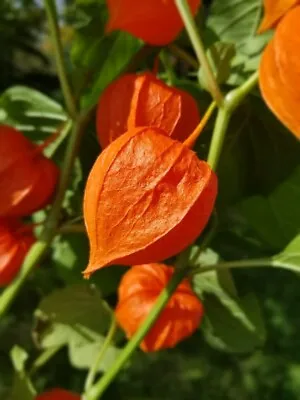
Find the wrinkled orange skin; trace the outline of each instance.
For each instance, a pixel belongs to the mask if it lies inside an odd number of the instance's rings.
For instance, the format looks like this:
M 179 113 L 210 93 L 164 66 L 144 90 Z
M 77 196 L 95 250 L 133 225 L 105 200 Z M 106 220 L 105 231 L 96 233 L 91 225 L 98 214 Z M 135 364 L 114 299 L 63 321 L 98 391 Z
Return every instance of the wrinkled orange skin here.
M 262 33 L 270 29 L 275 27 L 283 16 L 295 5 L 300 4 L 300 0 L 264 0 L 264 17 L 258 29 L 257 33 Z
M 206 162 L 199 160 L 194 152 L 181 143 L 166 136 L 164 132 L 157 128 L 140 127 L 129 131 L 110 144 L 97 159 L 90 173 L 85 190 L 84 203 L 84 217 L 90 243 L 90 262 L 84 273 L 85 277 L 104 266 L 114 264 L 129 265 L 156 262 L 177 254 L 190 245 L 202 232 L 212 212 L 217 192 L 217 178 Z
M 109 21 L 107 27 L 108 32 L 118 29 L 125 31 L 135 36 L 152 45 L 164 46 L 173 41 L 179 34 L 183 27 L 183 23 L 177 10 L 174 0 L 153 0 L 149 1 L 135 0 L 107 0 L 107 4 L 109 11 Z M 188 2 L 194 15 L 195 15 L 202 1 L 198 0 L 188 0 Z
M 32 229 L 28 228 L 19 221 L 15 219 L 0 219 L 0 286 L 6 286 L 13 280 L 18 273 L 22 265 L 24 259 L 28 251 L 34 242 L 35 239 L 32 233 Z
M 163 129 L 169 137 L 183 142 L 187 137 L 196 127 L 200 121 L 200 117 L 196 101 L 190 94 L 182 90 L 172 87 L 170 87 L 150 73 L 144 73 L 142 74 L 126 74 L 115 81 L 106 88 L 99 100 L 96 119 L 97 133 L 100 144 L 104 148 L 114 140 L 129 129 L 141 126 L 151 126 Z
M 127 337 L 131 338 L 140 326 L 149 313 L 162 290 L 166 286 L 175 269 L 162 264 L 145 264 L 134 266 L 126 272 L 120 283 L 118 291 L 119 298 L 116 310 L 116 319 L 125 332 Z M 201 322 L 204 313 L 202 304 L 193 292 L 189 282 L 186 278 L 179 285 L 161 314 L 142 342 L 140 346 L 145 352 L 151 352 L 174 347 L 177 343 L 190 336 L 197 329 Z
M 82 397 L 78 394 L 72 393 L 68 391 L 61 389 L 57 388 L 56 390 L 56 388 L 44 393 L 37 396 L 35 400 L 80 400 L 81 398 Z
M 264 51 L 260 65 L 259 72 L 259 83 L 262 95 L 268 106 L 281 122 L 300 140 L 300 59 L 299 55 L 300 43 L 300 6 L 297 6 L 288 12 L 278 25 L 273 38 L 269 43 Z
M 22 133 L 11 127 L 4 125 L 0 125 L 0 190 L 1 194 L 0 199 L 0 217 L 17 217 L 26 216 L 44 207 L 51 201 L 59 175 L 59 171 L 55 164 L 49 159 L 43 156 L 37 145 L 30 142 Z

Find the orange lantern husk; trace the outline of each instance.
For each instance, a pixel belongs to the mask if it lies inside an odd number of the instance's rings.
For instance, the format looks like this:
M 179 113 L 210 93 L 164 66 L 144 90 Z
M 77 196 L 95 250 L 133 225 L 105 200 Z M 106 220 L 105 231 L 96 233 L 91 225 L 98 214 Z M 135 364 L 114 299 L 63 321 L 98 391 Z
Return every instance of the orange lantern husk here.
M 72 392 L 63 389 L 57 388 L 55 388 L 51 390 L 38 395 L 35 399 L 36 400 L 80 400 L 81 396 Z
M 51 201 L 57 182 L 59 175 L 59 171 L 56 165 L 42 154 L 40 148 L 31 142 L 20 132 L 10 126 L 0 125 L 0 188 L 1 192 L 0 205 L 0 217 L 17 217 L 26 216 L 44 207 Z
M 100 144 L 104 148 L 126 131 L 132 128 L 144 126 L 155 127 L 160 128 L 165 131 L 167 135 L 177 140 L 184 141 L 189 133 L 195 129 L 200 120 L 199 110 L 195 100 L 189 93 L 167 85 L 152 74 L 148 72 L 141 74 L 127 74 L 119 78 L 107 87 L 101 96 L 98 103 L 96 119 L 97 133 Z
M 300 3 L 300 0 L 264 0 L 264 16 L 262 21 L 258 29 L 257 33 L 262 33 L 270 29 L 275 27 L 283 16 L 294 6 Z
M 152 45 L 164 46 L 175 40 L 182 29 L 184 25 L 176 7 L 174 0 L 153 0 L 149 1 L 133 0 L 107 0 L 107 4 L 109 11 L 109 21 L 107 27 L 108 32 L 118 29 L 125 31 L 135 36 Z M 194 16 L 201 4 L 201 0 L 188 0 L 189 5 Z
M 150 312 L 162 290 L 167 284 L 174 272 L 174 268 L 161 264 L 146 264 L 134 266 L 126 272 L 121 281 L 118 290 L 118 303 L 116 309 L 116 318 L 119 324 L 125 332 L 127 337 L 131 338 L 138 329 Z M 199 326 L 201 322 L 204 312 L 202 304 L 193 292 L 189 281 L 185 278 L 179 285 L 157 320 L 143 340 L 140 346 L 144 352 L 151 352 L 174 347 L 179 342 L 192 335 Z
M 268 106 L 281 122 L 299 139 L 300 137 L 300 115 L 297 111 L 300 107 L 300 60 L 297 51 L 300 47 L 300 5 L 289 11 L 279 24 L 276 30 L 273 38 L 269 43 L 264 51 L 259 69 L 259 83 L 261 92 L 264 99 Z
M 191 244 L 202 232 L 212 212 L 217 192 L 217 177 L 206 162 L 198 159 L 195 153 L 183 144 L 168 137 L 158 128 L 141 127 L 133 129 L 124 134 L 108 146 L 97 159 L 90 173 L 85 190 L 84 203 L 84 217 L 90 243 L 90 257 L 88 266 L 84 272 L 85 277 L 104 266 L 113 264 L 130 265 L 156 262 L 170 257 L 180 252 Z
M 35 241 L 32 231 L 32 228 L 25 225 L 20 221 L 16 219 L 6 219 L 0 218 L 0 286 L 6 286 L 16 277 L 22 265 L 24 259 L 29 249 Z

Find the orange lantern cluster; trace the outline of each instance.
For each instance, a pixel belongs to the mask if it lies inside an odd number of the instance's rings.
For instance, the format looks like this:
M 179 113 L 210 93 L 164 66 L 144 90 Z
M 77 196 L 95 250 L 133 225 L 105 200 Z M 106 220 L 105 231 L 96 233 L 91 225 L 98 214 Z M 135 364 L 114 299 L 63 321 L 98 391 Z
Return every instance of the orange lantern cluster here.
M 118 292 L 119 297 L 116 312 L 117 321 L 124 330 L 128 338 L 132 337 L 150 311 L 160 293 L 170 279 L 174 272 L 174 268 L 161 264 L 148 264 L 134 266 L 124 275 L 121 281 Z M 173 347 L 180 341 L 194 333 L 201 322 L 203 315 L 203 307 L 200 301 L 193 292 L 189 282 L 186 278 L 180 284 L 157 320 L 141 343 L 141 347 L 145 352 L 150 352 Z
M 104 150 L 95 162 L 87 181 L 84 199 L 84 217 L 90 244 L 90 256 L 88 265 L 83 273 L 86 278 L 99 269 L 114 264 L 129 266 L 136 265 L 125 276 L 119 290 L 119 303 L 116 313 L 119 322 L 129 338 L 133 335 L 173 273 L 173 269 L 157 263 L 177 254 L 193 243 L 205 228 L 213 209 L 217 193 L 217 177 L 206 162 L 199 159 L 195 153 L 189 148 L 193 131 L 198 133 L 201 125 L 199 111 L 195 100 L 187 92 L 168 86 L 150 73 L 124 75 L 107 87 L 98 101 L 96 122 L 98 138 Z M 168 309 L 143 342 L 142 349 L 152 351 L 174 346 L 179 341 L 192 334 L 201 321 L 203 310 L 199 300 L 193 293 L 186 280 L 175 292 L 174 299 L 181 299 L 182 304 L 172 300 Z M 137 282 L 142 275 L 140 293 L 135 293 L 127 300 L 124 293 L 129 291 L 136 275 Z M 172 317 L 174 311 L 181 311 L 179 318 Z M 155 292 L 151 288 L 160 276 Z M 148 290 L 153 293 L 147 298 Z
M 183 24 L 175 4 L 175 0 L 153 0 L 149 1 L 141 0 L 107 0 L 107 4 L 109 11 L 109 21 L 107 27 L 108 32 L 118 29 L 125 31 L 139 38 L 152 45 L 156 45 L 160 46 L 167 45 L 175 39 L 183 28 Z M 194 16 L 201 5 L 201 0 L 188 0 L 189 5 Z
M 82 397 L 78 394 L 73 393 L 59 388 L 55 388 L 51 390 L 43 393 L 39 395 L 34 399 L 36 400 L 80 400 Z
M 167 85 L 152 74 L 147 72 L 142 74 L 127 74 L 121 77 L 108 86 L 101 96 L 98 103 L 96 123 L 98 138 L 103 149 L 114 140 L 127 131 L 133 128 L 143 126 L 149 126 L 162 129 L 167 135 L 177 140 L 184 141 L 200 122 L 200 117 L 197 104 L 193 97 L 187 92 Z
M 34 212 L 43 208 L 51 201 L 59 175 L 59 171 L 56 165 L 42 154 L 43 146 L 38 146 L 31 142 L 20 132 L 14 128 L 6 125 L 0 125 L 0 188 L 1 192 L 0 203 L 0 285 L 7 285 L 18 273 L 27 252 L 33 243 L 34 239 L 32 229 L 24 224 L 20 218 L 28 216 Z
M 89 263 L 83 273 L 86 278 L 101 268 L 115 264 L 134 266 L 125 275 L 119 288 L 119 301 L 116 311 L 117 319 L 129 338 L 133 335 L 148 314 L 156 299 L 171 277 L 174 269 L 159 262 L 177 254 L 193 243 L 205 228 L 213 209 L 217 194 L 217 177 L 206 162 L 199 159 L 190 148 L 202 126 L 196 101 L 187 92 L 167 85 L 149 72 L 138 74 L 125 74 L 107 87 L 98 101 L 96 121 L 97 135 L 103 151 L 97 159 L 88 177 L 84 198 L 84 218 L 90 245 Z M 174 0 L 155 0 L 147 1 L 125 0 L 107 0 L 109 14 L 108 31 L 119 29 L 126 31 L 152 45 L 165 45 L 174 40 L 184 26 Z M 189 281 L 185 280 L 177 289 L 163 313 L 141 344 L 143 350 L 152 351 L 175 346 L 179 341 L 192 334 L 201 322 L 203 311 L 201 303 L 192 291 Z M 191 10 L 194 15 L 201 4 L 201 0 L 187 0 Z
M 298 52 L 300 48 L 300 6 L 296 6 L 286 13 L 277 26 L 275 32 L 273 39 L 269 42 L 263 54 L 259 70 L 259 82 L 262 95 L 268 106 L 281 122 L 300 140 L 300 115 L 297 111 L 300 107 L 300 60 Z

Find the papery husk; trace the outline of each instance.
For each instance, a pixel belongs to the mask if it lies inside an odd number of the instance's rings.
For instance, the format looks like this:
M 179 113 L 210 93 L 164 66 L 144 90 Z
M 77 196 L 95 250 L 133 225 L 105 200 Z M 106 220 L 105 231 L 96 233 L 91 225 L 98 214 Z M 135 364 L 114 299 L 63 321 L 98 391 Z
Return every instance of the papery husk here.
M 32 228 L 29 228 L 20 221 L 16 219 L 6 219 L 0 218 L 0 286 L 6 286 L 16 277 L 22 265 L 24 259 L 28 251 L 34 242 L 35 240 L 32 232 Z
M 256 33 L 262 33 L 272 28 L 275 28 L 278 23 L 283 16 L 294 6 L 300 3 L 299 0 L 264 0 L 264 16 L 262 21 Z
M 119 324 L 125 332 L 127 337 L 130 339 L 138 329 L 151 310 L 161 292 L 171 278 L 174 272 L 174 268 L 161 264 L 147 264 L 134 266 L 126 272 L 123 276 L 118 289 L 118 303 L 116 309 L 116 318 Z M 185 278 L 179 285 L 155 323 L 142 341 L 140 346 L 143 351 L 147 352 L 151 352 L 174 347 L 181 341 L 193 334 L 200 324 L 204 313 L 202 304 L 193 292 L 189 281 Z
M 149 1 L 133 0 L 106 0 L 109 11 L 109 20 L 106 30 L 109 32 L 117 29 L 125 31 L 135 36 L 152 45 L 165 46 L 174 40 L 183 28 L 184 24 L 177 10 L 174 0 L 153 0 Z M 188 0 L 188 2 L 194 16 L 201 4 L 201 0 Z
M 0 190 L 1 194 L 0 201 L 0 217 L 17 217 L 26 216 L 44 207 L 51 201 L 59 175 L 59 171 L 56 165 L 52 161 L 43 155 L 38 146 L 32 143 L 20 132 L 10 126 L 0 125 Z
M 298 111 L 300 108 L 300 59 L 299 55 L 300 43 L 300 5 L 289 11 L 281 21 L 276 30 L 274 37 L 269 43 L 264 51 L 260 65 L 259 72 L 259 83 L 261 92 L 264 99 L 268 106 L 281 122 L 299 139 L 300 137 L 300 114 Z
M 181 143 L 166 136 L 164 132 L 156 128 L 141 127 L 133 129 L 122 135 L 109 146 L 104 151 L 97 159 L 90 173 L 85 190 L 84 203 L 84 218 L 90 242 L 90 257 L 89 264 L 83 274 L 87 277 L 95 271 L 107 265 L 115 264 L 128 265 L 157 262 L 175 255 L 191 244 L 202 232 L 211 214 L 217 194 L 217 178 L 206 162 L 199 160 L 194 152 Z
M 96 122 L 98 139 L 103 149 L 121 135 L 130 129 L 142 126 L 156 127 L 162 129 L 169 136 L 177 140 L 184 141 L 187 137 L 196 127 L 200 120 L 199 110 L 195 99 L 188 93 L 182 90 L 167 85 L 152 74 L 147 72 L 142 74 L 127 74 L 119 78 L 108 86 L 101 96 L 98 104 Z

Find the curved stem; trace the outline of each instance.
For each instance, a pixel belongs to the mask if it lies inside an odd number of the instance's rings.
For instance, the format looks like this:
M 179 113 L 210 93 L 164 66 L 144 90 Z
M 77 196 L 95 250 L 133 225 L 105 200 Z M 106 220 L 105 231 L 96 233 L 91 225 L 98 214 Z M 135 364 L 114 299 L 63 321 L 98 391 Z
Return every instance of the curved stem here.
M 49 28 L 51 34 L 53 45 L 55 50 L 55 54 L 57 69 L 62 91 L 65 99 L 67 109 L 70 116 L 74 119 L 76 118 L 77 110 L 74 98 L 72 93 L 71 88 L 67 75 L 64 61 L 63 48 L 60 36 L 58 21 L 57 11 L 56 9 L 55 0 L 45 0 L 45 7 L 48 20 Z
M 49 348 L 44 351 L 37 357 L 28 373 L 29 375 L 30 376 L 34 374 L 52 358 L 63 346 L 64 345 L 57 345 L 59 346 L 54 346 Z
M 196 59 L 183 49 L 175 44 L 173 43 L 168 46 L 168 47 L 173 54 L 184 61 L 189 65 L 195 69 L 198 70 L 199 68 L 199 64 Z
M 222 149 L 225 137 L 226 132 L 228 127 L 231 115 L 225 107 L 221 107 L 218 112 L 216 122 L 214 128 L 212 139 L 210 145 L 208 157 L 207 161 L 210 166 L 212 170 L 216 171 L 218 163 Z
M 124 348 L 112 367 L 105 374 L 90 390 L 86 396 L 86 400 L 98 400 L 100 397 L 112 381 L 137 348 L 159 316 L 165 306 L 180 283 L 187 273 L 186 269 L 181 268 L 175 271 L 167 286 L 163 290 L 157 299 L 155 304 L 145 320 L 138 330 Z
M 194 19 L 189 6 L 186 0 L 175 0 L 176 5 L 182 19 L 193 46 L 200 65 L 202 67 L 207 80 L 207 85 L 212 96 L 215 100 L 219 107 L 222 106 L 223 100 L 223 96 L 221 92 L 207 57 L 203 43 L 200 36 Z
M 205 127 L 207 123 L 214 111 L 216 107 L 216 103 L 214 100 L 210 105 L 205 114 L 202 118 L 200 122 L 193 132 L 190 135 L 183 143 L 186 147 L 192 148 L 194 145 L 198 137 L 201 133 Z
M 160 53 L 160 59 L 162 62 L 164 66 L 165 71 L 167 76 L 167 84 L 173 86 L 175 85 L 176 80 L 176 76 L 174 72 L 171 64 L 167 53 L 166 53 L 165 49 L 162 49 Z
M 263 258 L 261 259 L 255 259 L 243 260 L 224 262 L 212 265 L 194 267 L 191 272 L 191 275 L 194 275 L 203 273 L 211 271 L 215 271 L 226 270 L 233 268 L 237 268 L 268 267 L 274 266 L 273 260 L 269 258 Z
M 258 72 L 256 72 L 250 76 L 250 77 L 244 84 L 237 88 L 232 90 L 226 96 L 222 107 L 219 109 L 216 122 L 214 129 L 207 160 L 213 170 L 216 171 L 218 164 L 224 141 L 227 129 L 232 115 L 236 108 L 241 104 L 244 99 L 255 86 L 258 80 Z
M 0 317 L 3 316 L 8 309 L 29 275 L 31 272 L 38 264 L 47 251 L 56 233 L 59 221 L 61 207 L 73 168 L 74 163 L 82 136 L 85 131 L 86 126 L 90 118 L 91 111 L 89 111 L 83 115 L 80 115 L 78 119 L 74 124 L 67 148 L 61 174 L 61 178 L 58 187 L 56 196 L 52 207 L 46 220 L 44 228 L 39 240 L 32 246 L 26 256 L 19 274 L 15 279 L 2 293 L 0 297 Z
M 101 362 L 105 354 L 113 339 L 114 335 L 116 331 L 117 325 L 115 318 L 113 314 L 110 327 L 106 337 L 94 364 L 91 367 L 87 376 L 84 389 L 86 394 L 87 393 L 88 393 L 93 384 Z

